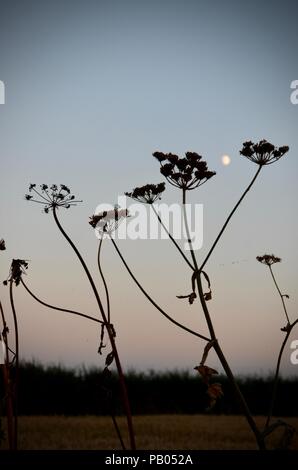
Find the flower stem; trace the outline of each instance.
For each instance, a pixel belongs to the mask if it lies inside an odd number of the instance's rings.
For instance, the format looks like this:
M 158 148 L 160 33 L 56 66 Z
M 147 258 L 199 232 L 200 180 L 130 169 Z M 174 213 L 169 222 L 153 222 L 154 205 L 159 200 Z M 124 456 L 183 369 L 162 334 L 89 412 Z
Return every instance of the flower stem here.
M 0 308 L 2 323 L 3 324 L 2 337 L 4 342 L 5 348 L 5 363 L 8 367 L 9 365 L 9 351 L 7 335 L 8 330 L 6 321 L 5 317 L 4 312 L 1 301 L 0 302 Z
M 199 280 L 200 276 L 199 275 L 198 265 L 191 241 L 189 228 L 187 219 L 186 208 L 185 209 L 186 201 L 186 191 L 184 188 L 182 191 L 182 198 L 183 216 L 184 224 L 191 255 L 195 269 L 197 272 L 196 278 L 197 282 L 198 290 L 199 294 L 202 289 L 201 280 Z M 201 301 L 205 317 L 212 340 L 216 339 L 216 338 L 211 318 L 208 309 L 204 300 L 204 302 Z M 202 293 L 203 300 L 204 298 L 203 291 Z M 201 300 L 201 295 L 200 298 Z
M 97 318 L 75 311 L 68 309 L 63 308 L 54 306 L 45 302 L 40 299 L 34 294 L 32 292 L 25 283 L 21 277 L 21 282 L 24 287 L 29 294 L 31 296 L 39 303 L 51 309 L 68 313 L 83 317 L 92 321 L 99 323 L 103 323 L 102 321 Z
M 179 246 L 176 241 L 170 233 L 169 231 L 163 222 L 160 216 L 155 208 L 153 204 L 151 206 L 153 211 L 155 214 L 160 224 L 168 235 L 170 239 L 176 247 L 188 265 L 193 271 L 194 269 L 194 268 L 183 252 L 181 248 Z
M 179 323 L 167 314 L 150 296 L 145 290 L 134 275 L 126 262 L 114 240 L 112 237 L 110 237 L 113 244 L 122 262 L 133 280 L 145 296 L 160 313 L 164 316 L 171 322 L 180 328 L 195 336 L 200 338 L 208 342 L 210 341 L 210 338 L 204 336 L 190 329 L 184 325 Z
M 10 286 L 9 290 L 10 294 L 10 302 L 12 310 L 14 323 L 15 337 L 15 367 L 14 388 L 13 392 L 14 406 L 14 436 L 13 449 L 17 451 L 18 443 L 18 399 L 19 365 L 19 343 L 18 324 L 16 312 L 14 303 L 13 292 L 13 280 L 10 280 Z
M 229 222 L 244 198 L 248 192 L 251 188 L 258 176 L 261 170 L 262 166 L 260 164 L 259 167 L 257 171 L 252 180 L 240 198 L 230 213 L 219 233 L 209 251 L 200 267 L 200 271 L 203 269 L 208 260 L 216 246 L 221 237 Z
M 297 319 L 291 324 L 287 324 L 289 325 L 286 331 L 286 335 L 282 343 L 278 356 L 275 374 L 274 378 L 272 395 L 271 400 L 270 406 L 264 430 L 269 426 L 271 418 L 273 413 L 274 405 L 276 397 L 277 389 L 279 374 L 280 366 L 283 352 L 286 345 L 287 341 L 294 326 L 298 323 L 298 319 Z
M 257 427 L 246 402 L 238 385 L 216 337 L 213 325 L 206 302 L 203 291 L 201 276 L 201 267 L 199 271 L 195 254 L 192 246 L 185 207 L 186 201 L 186 191 L 184 188 L 182 201 L 183 205 L 183 218 L 187 237 L 193 262 L 196 269 L 196 279 L 199 296 L 211 338 L 214 342 L 213 347 L 234 390 L 235 395 L 251 429 L 254 434 L 260 450 L 265 448 L 264 440 L 260 432 Z
M 288 324 L 290 324 L 290 322 L 287 311 L 285 303 L 284 298 L 280 290 L 274 275 L 271 265 L 269 265 L 269 269 L 273 280 L 277 290 L 281 299 L 284 311 Z
M 101 249 L 103 240 L 103 238 L 101 238 L 98 249 L 98 255 L 97 259 L 99 272 L 103 282 L 105 290 L 106 296 L 107 308 L 107 312 L 108 320 L 110 323 L 110 300 L 109 293 L 106 281 L 101 267 L 100 257 L 101 253 Z
M 130 407 L 126 385 L 124 376 L 115 341 L 113 331 L 108 321 L 104 310 L 96 287 L 92 277 L 86 264 L 79 251 L 71 239 L 65 231 L 60 223 L 56 213 L 56 207 L 53 207 L 53 213 L 54 219 L 61 233 L 70 245 L 76 254 L 85 272 L 90 284 L 96 299 L 103 321 L 105 324 L 114 355 L 116 365 L 118 373 L 121 388 L 122 398 L 126 416 L 129 435 L 131 448 L 132 450 L 136 449 L 134 432 Z
M 8 331 L 4 311 L 0 300 L 0 305 L 1 317 L 3 325 L 2 336 L 4 342 L 5 348 L 5 360 L 3 366 L 2 364 L 3 381 L 5 389 L 5 395 L 6 399 L 5 401 L 6 407 L 7 429 L 9 447 L 10 451 L 14 449 L 14 423 L 13 402 L 12 395 L 10 374 L 9 353 L 9 349 L 7 335 Z

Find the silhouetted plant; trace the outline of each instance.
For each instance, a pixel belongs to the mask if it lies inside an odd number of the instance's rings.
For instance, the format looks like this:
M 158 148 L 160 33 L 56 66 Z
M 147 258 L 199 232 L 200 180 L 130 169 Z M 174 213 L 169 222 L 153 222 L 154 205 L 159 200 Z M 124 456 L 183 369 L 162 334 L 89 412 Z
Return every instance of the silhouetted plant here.
M 0 312 L 1 316 L 2 328 L 0 334 L 0 347 L 3 347 L 3 351 L 1 351 L 1 357 L 3 353 L 3 364 L 1 360 L 0 366 L 2 371 L 4 391 L 3 399 L 6 412 L 7 424 L 8 436 L 9 448 L 13 451 L 15 442 L 14 437 L 14 427 L 13 404 L 13 399 L 11 385 L 12 387 L 12 379 L 10 378 L 11 366 L 9 356 L 9 352 L 8 337 L 9 329 L 7 325 L 6 319 L 1 300 L 0 302 Z M 2 421 L 0 421 L 0 444 L 5 438 L 5 433 L 2 427 Z M 6 250 L 6 247 L 4 239 L 0 239 L 0 251 Z
M 81 264 L 88 279 L 97 302 L 102 321 L 100 321 L 102 327 L 101 332 L 102 337 L 104 329 L 107 331 L 112 350 L 106 357 L 106 370 L 115 361 L 116 366 L 118 373 L 122 398 L 126 416 L 131 449 L 135 449 L 135 439 L 133 427 L 130 407 L 125 380 L 115 340 L 115 331 L 114 327 L 110 322 L 102 303 L 96 286 L 87 265 L 78 249 L 70 237 L 65 231 L 60 222 L 57 215 L 57 211 L 61 208 L 67 209 L 81 201 L 77 200 L 68 187 L 62 184 L 58 186 L 54 184 L 50 187 L 43 183 L 38 190 L 36 184 L 30 184 L 29 189 L 29 193 L 25 197 L 26 200 L 38 203 L 44 205 L 44 211 L 47 213 L 52 212 L 56 224 L 61 233 L 73 249 Z M 116 431 L 119 437 L 119 430 L 113 418 Z M 101 353 L 102 343 L 98 351 Z M 120 439 L 122 447 L 124 440 Z
M 161 182 L 163 183 L 155 184 L 148 184 L 144 186 L 135 188 L 132 192 L 126 192 L 125 195 L 134 199 L 139 202 L 144 203 L 153 204 L 157 200 L 161 199 L 161 195 L 165 190 L 165 183 Z
M 153 156 L 159 161 L 161 166 L 160 171 L 162 175 L 166 177 L 167 181 L 172 185 L 183 190 L 192 190 L 203 184 L 217 173 L 208 170 L 207 163 L 202 160 L 202 156 L 194 152 L 185 152 L 185 158 L 181 158 L 176 155 L 171 153 L 165 154 L 161 152 L 154 152 Z
M 212 298 L 210 278 L 203 269 L 208 261 L 225 230 L 233 215 L 256 180 L 262 168 L 277 161 L 290 149 L 286 146 L 276 147 L 264 139 L 257 143 L 245 142 L 239 154 L 258 164 L 258 169 L 252 180 L 230 213 L 203 261 L 199 264 L 193 248 L 189 230 L 187 216 L 185 208 L 187 191 L 192 190 L 202 185 L 215 175 L 215 172 L 209 170 L 206 163 L 198 153 L 188 151 L 183 158 L 171 153 L 154 152 L 153 156 L 160 162 L 160 172 L 172 186 L 181 189 L 182 195 L 183 219 L 191 256 L 191 262 L 185 255 L 182 250 L 166 228 L 154 206 L 154 201 L 160 197 L 155 185 L 146 185 L 142 187 L 138 187 L 126 194 L 136 200 L 150 204 L 160 223 L 169 235 L 171 240 L 179 251 L 185 261 L 192 271 L 191 281 L 192 291 L 189 295 L 178 296 L 178 298 L 187 298 L 191 305 L 198 295 L 209 331 L 210 338 L 205 337 L 199 333 L 191 331 L 186 327 L 176 322 L 162 310 L 140 284 L 132 273 L 115 242 L 111 237 L 111 239 L 121 259 L 132 278 L 151 303 L 164 315 L 179 327 L 207 341 L 201 362 L 196 368 L 205 381 L 208 395 L 210 399 L 210 405 L 214 405 L 216 401 L 222 394 L 222 389 L 220 384 L 210 382 L 210 378 L 216 371 L 205 364 L 210 348 L 214 349 L 229 380 L 244 414 L 260 449 L 265 449 L 265 435 L 258 428 L 245 399 L 242 394 L 221 348 L 207 304 Z M 208 291 L 204 292 L 202 281 L 202 274 L 208 283 Z M 207 371 L 214 371 L 210 376 Z
M 290 321 L 285 302 L 284 298 L 289 298 L 289 294 L 282 294 L 279 287 L 273 272 L 272 266 L 277 263 L 281 263 L 281 258 L 277 257 L 272 254 L 271 255 L 265 254 L 265 255 L 255 257 L 258 261 L 268 267 L 275 286 L 280 297 L 285 315 L 286 316 L 287 324 L 280 329 L 286 334 L 284 338 L 278 355 L 276 368 L 274 377 L 272 394 L 270 406 L 264 430 L 264 433 L 268 432 L 268 429 L 270 429 L 270 422 L 274 410 L 274 406 L 276 398 L 277 388 L 279 377 L 280 366 L 283 352 L 286 345 L 288 339 L 293 328 L 298 322 L 298 317 L 292 324 Z M 278 422 L 278 426 L 283 426 L 285 436 L 290 437 L 293 432 L 293 428 L 286 423 L 279 420 Z M 275 422 L 272 429 L 273 431 L 277 426 Z
M 9 447 L 12 450 L 17 450 L 18 444 L 18 391 L 19 369 L 19 342 L 18 323 L 13 294 L 13 284 L 19 285 L 22 273 L 27 269 L 28 265 L 26 261 L 17 259 L 13 259 L 11 265 L 9 276 L 3 283 L 5 285 L 9 284 L 9 295 L 11 308 L 13 316 L 14 329 L 15 339 L 14 350 L 9 346 L 8 337 L 9 331 L 1 302 L 0 305 L 1 315 L 3 327 L 2 335 L 5 347 L 5 360 L 3 366 L 3 373 L 6 395 L 6 409 Z M 9 357 L 11 353 L 12 358 Z

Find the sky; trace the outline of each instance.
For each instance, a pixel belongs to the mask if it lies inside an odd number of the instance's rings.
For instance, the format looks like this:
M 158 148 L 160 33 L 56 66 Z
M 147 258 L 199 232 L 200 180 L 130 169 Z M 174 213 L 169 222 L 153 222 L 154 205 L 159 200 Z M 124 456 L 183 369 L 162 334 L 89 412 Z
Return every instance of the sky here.
M 284 333 L 279 329 L 286 324 L 280 300 L 267 270 L 255 260 L 257 255 L 273 253 L 283 259 L 274 269 L 282 291 L 290 296 L 287 302 L 290 319 L 297 318 L 297 195 L 298 106 L 291 102 L 291 82 L 298 79 L 297 46 L 297 2 L 168 0 L 50 1 L 0 1 L 0 80 L 5 86 L 5 104 L 0 104 L 1 212 L 0 238 L 5 238 L 7 250 L 1 253 L 0 273 L 3 280 L 7 277 L 12 257 L 29 260 L 26 282 L 35 294 L 52 304 L 77 309 L 96 316 L 98 311 L 86 278 L 73 252 L 59 232 L 51 215 L 43 214 L 40 206 L 23 200 L 29 183 L 66 184 L 83 203 L 68 210 L 59 211 L 60 221 L 77 244 L 96 279 L 104 300 L 96 262 L 98 241 L 87 220 L 99 204 L 117 203 L 119 197 L 136 186 L 164 181 L 152 153 L 157 150 L 183 155 L 187 150 L 200 153 L 217 174 L 203 186 L 189 194 L 189 203 L 203 205 L 203 245 L 197 252 L 198 261 L 203 259 L 229 212 L 251 180 L 257 167 L 239 154 L 243 141 L 266 139 L 278 146 L 289 145 L 290 151 L 281 160 L 263 169 L 255 184 L 229 225 L 206 267 L 211 280 L 213 297 L 209 305 L 217 336 L 233 370 L 238 374 L 266 374 L 273 370 Z M 155 310 L 133 284 L 110 242 L 106 239 L 103 244 L 102 265 L 110 290 L 113 323 L 117 332 L 117 343 L 124 367 L 139 369 L 193 369 L 200 361 L 204 343 L 171 324 Z M 14 289 L 19 322 L 21 358 L 70 365 L 102 365 L 104 359 L 97 354 L 100 333 L 97 326 L 84 320 L 40 306 L 20 286 Z M 175 295 L 187 294 L 190 288 L 190 271 L 169 240 L 118 240 L 121 252 L 140 281 L 156 301 L 177 320 L 202 333 L 208 333 L 198 300 L 192 306 Z M 298 339 L 298 327 L 285 348 L 282 370 L 283 375 L 297 375 L 298 365 L 290 364 L 291 341 Z M 168 185 L 161 202 L 170 204 L 182 201 L 180 191 Z M 7 288 L 1 286 L 0 293 L 8 321 L 12 325 Z M 212 351 L 207 365 L 223 371 Z M 221 156 L 230 155 L 231 163 L 224 167 Z

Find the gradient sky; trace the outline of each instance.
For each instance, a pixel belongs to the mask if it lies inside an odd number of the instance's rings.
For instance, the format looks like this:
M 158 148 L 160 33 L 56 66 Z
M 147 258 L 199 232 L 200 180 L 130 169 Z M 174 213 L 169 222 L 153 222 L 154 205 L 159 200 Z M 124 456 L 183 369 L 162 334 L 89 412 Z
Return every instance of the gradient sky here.
M 97 240 L 87 220 L 99 203 L 116 203 L 118 196 L 138 185 L 163 181 L 158 164 L 150 155 L 156 150 L 181 154 L 188 150 L 200 152 L 217 175 L 204 186 L 190 194 L 190 201 L 204 205 L 204 244 L 197 257 L 203 258 L 229 211 L 256 171 L 256 166 L 238 155 L 243 141 L 266 138 L 276 145 L 289 145 L 291 151 L 277 163 L 265 168 L 224 235 L 207 267 L 213 285 L 213 299 L 209 305 L 218 337 L 233 369 L 239 373 L 266 373 L 273 369 L 283 333 L 284 318 L 279 299 L 266 268 L 255 261 L 256 254 L 273 253 L 284 261 L 274 270 L 283 291 L 290 295 L 288 305 L 291 318 L 297 318 L 297 195 L 298 106 L 290 102 L 290 83 L 298 78 L 297 48 L 298 32 L 297 25 L 298 5 L 296 1 L 262 2 L 171 0 L 105 0 L 50 0 L 0 1 L 0 78 L 6 85 L 6 104 L 0 105 L 1 223 L 0 237 L 6 239 L 7 251 L 1 253 L 0 275 L 6 279 L 11 258 L 29 259 L 30 265 L 26 282 L 38 296 L 53 303 L 97 315 L 96 306 L 88 284 L 72 251 L 59 234 L 51 215 L 42 214 L 39 206 L 27 203 L 24 198 L 29 182 L 67 184 L 84 203 L 59 214 L 64 226 L 78 244 L 95 275 Z M 171 369 L 175 367 L 192 369 L 200 360 L 203 344 L 167 322 L 135 288 L 110 243 L 106 241 L 103 254 L 103 266 L 111 291 L 113 316 L 119 348 L 125 367 Z M 38 306 L 19 286 L 15 293 L 19 315 L 22 358 L 68 364 L 103 364 L 97 353 L 100 332 L 92 323 Z M 198 302 L 190 306 L 175 295 L 188 293 L 190 286 L 189 271 L 169 241 L 137 241 L 121 240 L 119 245 L 130 266 L 155 299 L 178 320 L 206 334 L 206 327 Z M 298 366 L 290 365 L 290 342 L 282 366 L 283 374 L 297 374 Z M 162 202 L 180 202 L 181 193 L 168 186 Z M 1 298 L 8 314 L 7 290 L 1 286 Z M 225 167 L 220 163 L 223 153 L 231 156 L 231 164 Z M 213 353 L 207 363 L 222 371 Z M 297 327 L 290 339 L 298 339 Z

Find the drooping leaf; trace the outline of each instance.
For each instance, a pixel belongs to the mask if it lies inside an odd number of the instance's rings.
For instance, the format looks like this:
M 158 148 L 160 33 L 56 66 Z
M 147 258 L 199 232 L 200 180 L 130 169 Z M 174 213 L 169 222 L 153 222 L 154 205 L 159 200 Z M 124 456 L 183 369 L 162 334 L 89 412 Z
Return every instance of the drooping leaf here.
M 105 362 L 106 366 L 109 367 L 112 363 L 114 359 L 114 354 L 112 350 L 107 356 Z
M 208 301 L 212 299 L 212 292 L 211 290 L 206 293 L 204 293 L 204 297 L 205 301 Z
M 209 383 L 210 378 L 214 375 L 218 374 L 218 372 L 216 370 L 209 367 L 205 365 L 198 365 L 200 366 L 196 366 L 194 369 L 198 371 L 201 376 L 203 381 L 207 384 Z
M 205 364 L 209 351 L 214 345 L 216 341 L 217 340 L 212 340 L 208 342 L 205 347 L 204 350 L 201 362 L 201 364 L 199 365 L 203 366 Z

